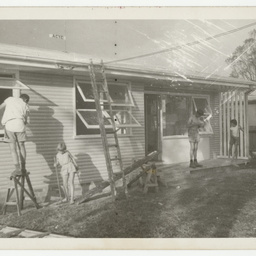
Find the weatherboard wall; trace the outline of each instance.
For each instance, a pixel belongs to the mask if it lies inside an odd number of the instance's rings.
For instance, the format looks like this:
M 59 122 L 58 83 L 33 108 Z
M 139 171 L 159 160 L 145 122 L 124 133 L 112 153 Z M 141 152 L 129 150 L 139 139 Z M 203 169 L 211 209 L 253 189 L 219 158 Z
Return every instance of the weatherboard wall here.
M 28 72 L 20 71 L 20 80 L 32 89 L 24 92 L 30 94 L 31 123 L 27 129 L 28 141 L 26 142 L 27 154 L 27 169 L 30 173 L 31 180 L 36 192 L 49 197 L 57 186 L 57 180 L 56 171 L 53 165 L 57 144 L 62 141 L 66 142 L 68 149 L 77 159 L 81 174 L 79 180 L 76 176 L 76 187 L 79 193 L 85 192 L 91 186 L 108 177 L 107 173 L 102 144 L 100 136 L 87 138 L 74 137 L 74 79 L 72 75 L 65 75 Z M 132 128 L 132 135 L 119 138 L 124 167 L 128 166 L 135 158 L 139 158 L 145 155 L 144 100 L 144 93 L 173 93 L 206 95 L 210 96 L 210 103 L 214 114 L 211 122 L 214 134 L 203 136 L 199 146 L 199 151 L 200 159 L 207 159 L 219 154 L 219 147 L 220 140 L 218 115 L 215 113 L 219 106 L 219 93 L 213 91 L 197 90 L 192 89 L 174 90 L 167 88 L 161 88 L 156 85 L 152 87 L 138 82 L 132 82 L 132 94 L 134 102 L 134 107 L 132 107 L 132 113 L 141 125 L 141 127 Z M 166 148 L 162 148 L 171 161 L 182 162 L 187 161 L 189 157 L 189 146 L 188 139 L 185 135 L 184 138 L 169 140 Z M 8 176 L 13 169 L 13 165 L 8 146 L 7 144 L 1 143 L 0 148 L 1 158 L 5 160 L 1 162 L 0 170 L 2 174 L 0 178 L 1 191 L 0 196 L 4 195 L 9 182 Z M 180 152 L 183 154 L 179 157 L 171 153 L 170 149 L 177 149 L 178 143 L 182 146 Z M 79 184 L 87 184 L 82 186 Z
M 56 170 L 53 166 L 56 149 L 58 143 L 64 140 L 67 145 L 68 150 L 77 158 L 80 172 L 80 178 L 76 177 L 76 188 L 81 191 L 89 188 L 89 183 L 92 187 L 96 183 L 108 177 L 103 150 L 102 144 L 100 136 L 87 138 L 74 137 L 74 127 L 73 76 L 65 76 L 52 74 L 25 72 L 20 72 L 20 80 L 32 89 L 25 92 L 30 96 L 31 123 L 27 128 L 27 133 L 28 139 L 26 143 L 27 155 L 27 169 L 30 173 L 30 177 L 35 191 L 50 196 L 57 185 L 57 181 Z M 124 166 L 128 166 L 134 158 L 143 157 L 145 153 L 144 132 L 144 98 L 143 87 L 140 84 L 132 85 L 132 94 L 135 105 L 131 111 L 142 127 L 133 128 L 131 136 L 125 136 L 119 139 Z M 1 143 L 0 148 L 1 159 L 5 159 L 1 163 L 0 169 L 1 175 L 0 179 L 1 193 L 1 198 L 9 183 L 8 177 L 13 169 L 12 158 L 11 160 L 9 149 L 7 144 Z M 87 184 L 87 186 L 82 186 L 79 184 Z

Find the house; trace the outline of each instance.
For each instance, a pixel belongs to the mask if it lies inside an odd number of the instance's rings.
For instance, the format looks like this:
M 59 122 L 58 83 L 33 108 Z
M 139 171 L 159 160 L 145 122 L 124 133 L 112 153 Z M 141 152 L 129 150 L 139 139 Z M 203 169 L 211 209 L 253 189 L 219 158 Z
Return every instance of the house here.
M 256 86 L 254 82 L 228 78 L 216 77 L 204 77 L 194 74 L 178 75 L 165 70 L 139 69 L 117 65 L 106 65 L 106 72 L 110 94 L 117 121 L 117 125 L 121 128 L 118 133 L 124 166 L 128 165 L 136 158 L 140 158 L 155 150 L 161 151 L 158 160 L 168 164 L 173 163 L 185 162 L 189 160 L 189 145 L 187 135 L 187 122 L 189 115 L 199 109 L 203 109 L 206 117 L 211 114 L 212 118 L 201 132 L 201 141 L 199 145 L 198 160 L 220 157 L 227 157 L 229 132 L 229 120 L 234 117 L 246 129 L 240 138 L 239 158 L 248 158 L 249 147 L 248 132 L 248 93 Z M 44 198 L 50 197 L 53 189 L 57 182 L 55 170 L 53 166 L 53 160 L 58 142 L 65 141 L 69 150 L 77 159 L 81 174 L 78 188 L 83 191 L 89 190 L 90 185 L 108 178 L 101 140 L 97 124 L 88 68 L 88 60 L 81 55 L 19 46 L 0 44 L 0 101 L 11 95 L 17 96 L 21 93 L 27 93 L 30 97 L 31 124 L 27 128 L 28 141 L 26 142 L 27 154 L 27 169 L 30 173 L 31 180 L 36 193 Z M 4 143 L 0 143 L 1 162 L 0 167 L 0 197 L 4 197 L 8 183 L 8 177 L 13 167 L 8 145 Z M 3 138 L 3 127 L 0 127 L 0 133 Z

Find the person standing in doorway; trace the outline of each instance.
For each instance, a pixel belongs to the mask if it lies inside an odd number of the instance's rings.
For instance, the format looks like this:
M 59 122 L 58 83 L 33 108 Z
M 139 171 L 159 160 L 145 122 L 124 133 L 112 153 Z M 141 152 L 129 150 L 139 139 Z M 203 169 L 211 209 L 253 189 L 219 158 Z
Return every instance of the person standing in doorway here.
M 8 97 L 0 106 L 0 110 L 5 108 L 5 110 L 2 119 L 2 124 L 5 127 L 4 142 L 9 143 L 11 154 L 15 168 L 15 169 L 10 176 L 15 176 L 20 175 L 24 172 L 26 172 L 26 151 L 25 147 L 26 135 L 25 131 L 27 123 L 29 123 L 29 108 L 28 104 L 29 100 L 29 96 L 26 94 L 21 94 L 19 98 L 13 97 Z M 20 160 L 18 159 L 20 155 Z
M 188 136 L 190 144 L 190 163 L 189 167 L 194 168 L 199 167 L 203 167 L 197 161 L 197 155 L 198 145 L 200 140 L 199 131 L 200 128 L 204 127 L 205 123 L 205 122 L 203 119 L 204 112 L 201 110 L 197 110 L 197 112 L 189 118 L 188 125 Z

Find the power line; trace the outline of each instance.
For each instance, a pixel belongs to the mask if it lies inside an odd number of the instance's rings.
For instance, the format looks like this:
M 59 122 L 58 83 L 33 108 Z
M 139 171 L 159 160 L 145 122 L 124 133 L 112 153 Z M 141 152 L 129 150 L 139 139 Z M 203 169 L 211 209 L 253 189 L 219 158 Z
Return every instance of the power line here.
M 254 22 L 244 26 L 231 30 L 212 36 L 206 38 L 201 40 L 198 40 L 188 43 L 172 47 L 162 50 L 141 55 L 139 55 L 127 58 L 116 60 L 105 62 L 105 64 L 107 64 L 125 61 L 130 60 L 147 57 L 163 53 L 171 51 L 176 50 L 182 49 L 184 47 L 188 47 L 196 45 L 201 43 L 207 41 L 217 38 L 225 36 L 236 32 L 247 28 L 252 26 L 256 25 L 256 22 Z

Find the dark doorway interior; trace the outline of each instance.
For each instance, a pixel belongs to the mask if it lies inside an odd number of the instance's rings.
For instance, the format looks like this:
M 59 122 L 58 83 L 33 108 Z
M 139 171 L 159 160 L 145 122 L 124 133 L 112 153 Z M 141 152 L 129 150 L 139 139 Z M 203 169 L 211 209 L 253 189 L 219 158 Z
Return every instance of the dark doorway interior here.
M 145 151 L 146 155 L 156 150 L 159 151 L 160 149 L 160 142 L 161 144 L 160 137 L 160 96 L 152 94 L 145 94 Z

